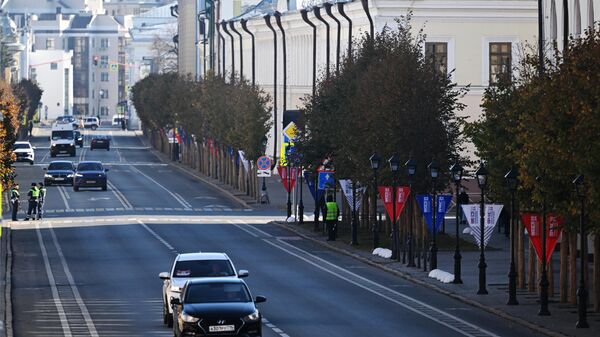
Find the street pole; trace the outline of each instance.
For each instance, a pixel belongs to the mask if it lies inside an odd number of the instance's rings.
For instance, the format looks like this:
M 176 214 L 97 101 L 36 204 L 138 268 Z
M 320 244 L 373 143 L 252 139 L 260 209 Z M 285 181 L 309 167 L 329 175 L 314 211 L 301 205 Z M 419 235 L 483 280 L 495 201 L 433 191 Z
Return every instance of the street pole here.
M 460 225 L 461 215 L 460 190 L 460 186 L 462 178 L 463 169 L 457 161 L 450 169 L 451 170 L 453 179 L 455 183 L 456 197 L 455 232 L 456 238 L 455 242 L 454 265 L 454 277 L 453 284 L 462 284 L 463 282 L 461 278 L 461 261 L 462 257 L 460 251 L 459 225 Z
M 549 283 L 547 273 L 546 245 L 547 239 L 546 230 L 547 232 L 547 222 L 546 215 L 547 217 L 546 202 L 545 191 L 541 190 L 542 198 L 542 231 L 541 254 L 541 276 L 539 284 L 540 288 L 540 309 L 538 313 L 539 316 L 549 316 L 550 314 L 548 307 L 548 291 Z M 539 175 L 536 179 L 540 184 L 542 179 L 542 178 Z
M 399 258 L 397 249 L 398 247 L 397 233 L 396 210 L 397 196 L 396 189 L 397 183 L 395 173 L 393 177 L 393 182 L 392 186 L 393 188 L 392 219 L 392 249 L 393 247 L 392 254 L 392 260 L 398 259 Z
M 587 321 L 587 292 L 585 282 L 585 254 L 587 254 L 587 236 L 585 230 L 585 214 L 584 210 L 585 202 L 585 197 L 583 189 L 583 175 L 579 175 L 574 181 L 577 195 L 580 201 L 580 229 L 581 245 L 580 268 L 580 276 L 579 285 L 576 293 L 578 300 L 578 320 L 576 324 L 576 328 L 589 328 L 589 325 Z
M 287 218 L 289 218 L 290 217 L 292 213 L 291 198 L 291 188 L 290 190 L 291 184 L 290 169 L 291 163 L 287 163 L 287 168 L 286 166 L 287 174 Z
M 299 204 L 298 208 L 299 214 L 299 224 L 302 225 L 304 224 L 304 214 L 303 193 L 303 169 L 304 168 L 300 167 L 300 173 L 299 182 L 300 186 L 299 187 Z
M 517 276 L 515 264 L 515 239 L 516 201 L 515 195 L 516 193 L 518 181 L 517 179 L 518 175 L 516 169 L 511 169 L 505 176 L 511 192 L 511 211 L 510 234 L 510 266 L 508 275 L 509 279 L 509 297 L 507 305 L 517 305 L 519 304 L 516 297 L 516 276 Z
M 379 233 L 377 217 L 376 213 L 377 207 L 376 208 L 377 200 L 378 187 L 377 178 L 377 169 L 373 169 L 374 175 L 374 177 L 373 200 L 376 206 L 371 208 L 375 210 L 373 213 L 373 223 L 372 227 L 373 235 L 373 249 L 378 248 L 380 244 Z
M 407 267 L 415 267 L 414 255 L 413 244 L 413 212 L 412 203 L 413 199 L 412 182 L 412 173 L 411 175 L 410 168 L 409 169 L 408 181 L 409 185 L 409 199 L 407 200 L 408 204 L 409 220 L 408 249 L 408 262 Z
M 432 210 L 432 238 L 430 248 L 430 270 L 437 269 L 437 255 L 436 234 L 436 215 L 437 211 L 436 206 L 436 201 L 437 197 L 436 192 L 436 179 L 433 179 L 433 187 Z
M 357 221 L 356 200 L 356 182 L 352 180 L 352 194 L 353 198 L 352 213 L 352 222 L 351 245 L 358 245 L 357 232 Z
M 484 224 L 485 220 L 485 199 L 484 190 L 486 186 L 487 180 L 487 176 L 488 172 L 482 162 L 480 166 L 476 173 L 477 179 L 479 184 L 481 197 L 480 202 L 480 257 L 478 265 L 479 271 L 479 288 L 477 294 L 480 295 L 488 294 L 486 287 L 486 269 L 487 265 L 485 261 L 485 239 L 484 234 L 485 228 Z

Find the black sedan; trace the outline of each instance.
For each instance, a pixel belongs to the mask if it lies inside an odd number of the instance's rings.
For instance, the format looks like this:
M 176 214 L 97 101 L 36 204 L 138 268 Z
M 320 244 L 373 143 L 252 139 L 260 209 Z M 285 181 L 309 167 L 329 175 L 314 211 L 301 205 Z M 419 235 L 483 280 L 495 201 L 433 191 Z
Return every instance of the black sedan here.
M 45 172 L 44 181 L 45 186 L 60 184 L 66 184 L 71 185 L 73 184 L 73 180 L 75 168 L 72 162 L 68 161 L 52 161 L 47 168 L 44 168 Z
M 74 191 L 79 191 L 79 187 L 100 187 L 103 191 L 107 191 L 107 176 L 106 172 L 110 169 L 104 169 L 102 163 L 95 161 L 85 161 L 78 164 L 73 178 L 73 187 Z
M 80 131 L 75 130 L 74 133 L 75 145 L 81 147 L 79 148 L 83 148 L 84 140 L 83 141 L 83 136 Z
M 110 138 L 106 136 L 95 136 L 91 139 L 90 146 L 90 150 L 99 149 L 106 149 L 108 152 L 110 149 Z
M 174 321 L 173 327 L 175 336 L 208 336 L 212 335 L 229 336 L 262 337 L 262 317 L 255 304 L 265 302 L 266 298 L 258 295 L 253 301 L 247 286 L 243 280 L 236 278 L 203 278 L 188 281 L 182 290 L 180 298 L 172 298 Z

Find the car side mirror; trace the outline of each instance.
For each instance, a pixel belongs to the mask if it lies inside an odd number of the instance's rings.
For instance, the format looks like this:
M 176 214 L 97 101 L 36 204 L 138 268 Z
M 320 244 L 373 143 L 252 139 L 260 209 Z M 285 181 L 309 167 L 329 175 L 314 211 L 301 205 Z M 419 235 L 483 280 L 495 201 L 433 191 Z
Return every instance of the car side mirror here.
M 248 270 L 239 270 L 238 273 L 238 278 L 244 278 L 249 276 L 249 274 Z
M 263 303 L 267 301 L 266 297 L 262 296 L 259 295 L 258 297 L 257 295 L 254 302 L 257 303 Z
M 110 170 L 107 168 L 103 171 L 108 172 Z
M 170 276 L 168 272 L 163 272 L 159 273 L 159 278 L 163 280 L 167 280 L 170 279 Z
M 181 305 L 181 303 L 180 299 L 175 297 L 171 297 L 170 300 L 171 304 L 174 305 Z
M 34 147 L 31 148 L 34 150 L 38 149 L 34 146 Z

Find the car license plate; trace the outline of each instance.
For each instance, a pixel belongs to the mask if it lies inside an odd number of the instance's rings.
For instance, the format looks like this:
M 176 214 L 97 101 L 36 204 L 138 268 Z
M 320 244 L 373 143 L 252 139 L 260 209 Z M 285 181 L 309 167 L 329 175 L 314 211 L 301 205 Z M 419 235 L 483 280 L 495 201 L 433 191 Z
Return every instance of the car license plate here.
M 223 332 L 234 331 L 235 329 L 234 325 L 221 325 L 219 326 L 209 326 L 209 332 Z
M 68 153 L 68 151 L 64 150 L 60 150 L 59 153 Z
M 55 181 L 62 181 L 65 179 L 63 178 L 54 178 Z
M 90 183 L 96 183 L 96 181 L 94 180 L 88 180 L 85 182 Z

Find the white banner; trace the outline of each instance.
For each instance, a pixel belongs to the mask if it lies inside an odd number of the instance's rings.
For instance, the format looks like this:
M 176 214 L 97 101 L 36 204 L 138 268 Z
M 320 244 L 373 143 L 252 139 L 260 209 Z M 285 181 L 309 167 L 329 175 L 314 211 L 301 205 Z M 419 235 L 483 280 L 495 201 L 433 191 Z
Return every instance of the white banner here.
M 343 195 L 344 194 L 347 201 L 351 209 L 352 209 L 354 202 L 352 185 L 352 181 L 349 179 L 339 180 L 339 181 Z M 356 195 L 356 209 L 353 211 L 359 210 L 362 203 L 363 194 L 366 190 L 366 187 L 358 187 L 355 189 Z
M 249 170 L 249 163 L 246 159 L 245 156 L 244 151 L 240 150 L 238 151 L 241 162 L 246 172 L 246 174 Z
M 497 204 L 485 204 L 484 209 L 484 247 L 487 245 L 494 231 L 494 228 L 499 218 L 503 205 Z M 467 204 L 462 206 L 463 212 L 471 229 L 471 233 L 477 244 L 481 247 L 480 215 L 480 204 Z

